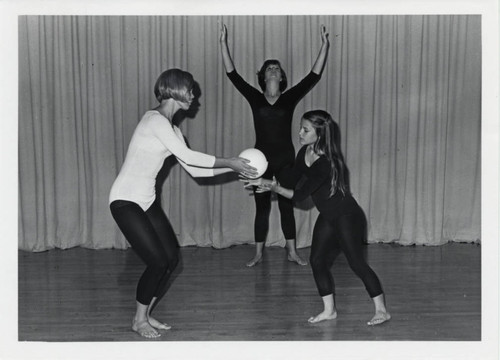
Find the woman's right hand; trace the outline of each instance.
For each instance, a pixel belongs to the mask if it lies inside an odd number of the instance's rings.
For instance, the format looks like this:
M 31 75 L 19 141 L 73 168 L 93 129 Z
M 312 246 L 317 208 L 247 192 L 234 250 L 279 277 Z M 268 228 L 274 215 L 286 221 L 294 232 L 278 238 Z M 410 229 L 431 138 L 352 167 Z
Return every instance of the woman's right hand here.
M 221 24 L 220 39 L 220 45 L 223 63 L 227 74 L 235 70 L 234 64 L 230 54 L 227 42 L 227 28 L 225 24 Z
M 262 185 L 262 178 L 252 179 L 245 177 L 240 175 L 240 181 L 244 183 L 244 188 L 249 189 L 250 189 L 255 186 L 257 187 Z
M 253 189 L 251 188 L 256 187 L 254 192 L 261 193 L 269 191 L 272 191 L 272 187 L 275 182 L 275 178 L 274 180 L 265 179 L 261 177 L 256 179 L 250 179 L 242 177 L 240 177 L 240 181 L 244 182 L 244 188 L 249 189 Z

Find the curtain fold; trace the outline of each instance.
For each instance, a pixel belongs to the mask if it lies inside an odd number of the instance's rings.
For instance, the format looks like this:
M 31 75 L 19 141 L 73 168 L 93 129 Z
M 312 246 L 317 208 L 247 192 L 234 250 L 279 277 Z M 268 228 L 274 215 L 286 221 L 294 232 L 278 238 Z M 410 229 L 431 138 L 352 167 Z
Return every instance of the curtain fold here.
M 319 108 L 330 112 L 340 125 L 342 147 L 350 173 L 352 191 L 368 217 L 368 242 L 438 245 L 451 241 L 479 242 L 481 217 L 481 17 L 477 15 L 368 16 L 19 16 L 19 249 L 33 251 L 80 246 L 91 248 L 127 248 L 128 244 L 115 225 L 108 208 L 109 190 L 122 164 L 133 131 L 143 112 L 157 105 L 152 88 L 161 71 L 175 67 L 192 72 L 200 93 L 194 108 L 176 120 L 193 149 L 223 157 L 236 156 L 245 148 L 253 147 L 255 138 L 250 107 L 226 77 L 219 49 L 219 22 L 228 26 L 230 50 L 239 73 L 251 84 L 258 87 L 256 73 L 266 58 L 278 58 L 287 74 L 289 86 L 296 84 L 311 70 L 320 47 L 319 27 L 324 23 L 330 35 L 331 47 L 326 67 L 319 83 L 297 106 L 292 127 L 298 131 L 301 114 L 308 110 Z M 159 191 L 163 207 L 182 245 L 211 246 L 218 248 L 253 242 L 254 200 L 233 174 L 211 179 L 193 179 L 173 161 L 167 161 L 159 179 Z M 309 246 L 317 212 L 308 200 L 295 208 L 298 247 Z M 267 245 L 284 246 L 285 241 L 281 232 L 277 204 L 273 201 Z

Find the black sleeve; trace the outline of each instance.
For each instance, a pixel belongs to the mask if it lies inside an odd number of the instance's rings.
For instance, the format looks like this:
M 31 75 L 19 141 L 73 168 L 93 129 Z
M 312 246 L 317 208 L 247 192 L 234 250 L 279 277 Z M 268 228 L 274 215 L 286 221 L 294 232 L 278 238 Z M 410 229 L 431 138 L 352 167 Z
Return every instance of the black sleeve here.
M 290 96 L 290 101 L 296 103 L 310 91 L 317 83 L 322 76 L 311 71 L 310 73 L 297 84 L 291 88 L 286 92 L 287 96 Z
M 234 70 L 229 73 L 226 73 L 228 77 L 233 84 L 240 93 L 250 102 L 250 99 L 255 96 L 260 94 L 260 92 L 255 88 L 249 84 L 238 74 L 236 70 Z
M 300 202 L 304 200 L 318 189 L 324 182 L 329 180 L 330 176 L 330 167 L 328 162 L 326 158 L 320 158 L 313 164 L 309 170 L 305 181 L 301 185 L 294 190 L 294 194 L 292 200 Z

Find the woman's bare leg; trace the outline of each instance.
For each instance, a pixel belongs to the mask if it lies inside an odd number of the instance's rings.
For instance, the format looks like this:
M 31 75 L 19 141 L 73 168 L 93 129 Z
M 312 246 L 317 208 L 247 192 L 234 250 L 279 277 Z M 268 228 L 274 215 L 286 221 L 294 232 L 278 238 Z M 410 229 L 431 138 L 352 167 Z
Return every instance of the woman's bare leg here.
M 303 260 L 298 254 L 296 251 L 296 240 L 294 239 L 289 239 L 291 240 L 286 240 L 286 246 L 288 253 L 288 261 L 294 262 L 298 264 L 299 265 L 303 266 L 307 265 L 307 261 Z
M 147 318 L 149 323 L 153 328 L 161 330 L 167 330 L 171 329 L 171 326 L 161 322 L 157 320 L 150 315 L 153 308 L 153 304 L 154 304 L 158 298 L 154 297 L 151 303 L 148 307 L 147 314 Z
M 246 264 L 247 267 L 252 267 L 258 264 L 262 259 L 263 254 L 264 242 L 256 242 L 256 252 L 254 258 L 253 258 L 248 262 Z
M 322 297 L 324 308 L 323 312 L 315 316 L 309 318 L 308 321 L 310 323 L 315 323 L 326 320 L 332 320 L 336 318 L 337 317 L 337 313 L 335 305 L 335 302 L 333 294 L 331 294 Z
M 162 335 L 156 331 L 148 321 L 147 313 L 149 306 L 136 302 L 137 306 L 136 309 L 136 313 L 132 325 L 132 329 L 140 335 L 146 338 L 156 338 Z
M 391 315 L 387 312 L 385 305 L 385 301 L 384 294 L 382 294 L 372 298 L 375 306 L 375 314 L 373 318 L 366 324 L 371 325 L 378 325 L 383 323 L 391 319 Z

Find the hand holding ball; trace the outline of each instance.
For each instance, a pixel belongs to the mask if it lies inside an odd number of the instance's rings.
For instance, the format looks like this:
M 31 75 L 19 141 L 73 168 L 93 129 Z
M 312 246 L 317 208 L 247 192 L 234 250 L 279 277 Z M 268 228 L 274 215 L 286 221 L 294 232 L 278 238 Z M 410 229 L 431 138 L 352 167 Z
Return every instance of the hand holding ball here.
M 249 165 L 257 169 L 257 176 L 251 178 L 254 179 L 258 178 L 263 175 L 267 168 L 268 164 L 267 160 L 264 154 L 259 150 L 254 148 L 250 148 L 243 151 L 239 154 L 239 157 L 249 160 Z

